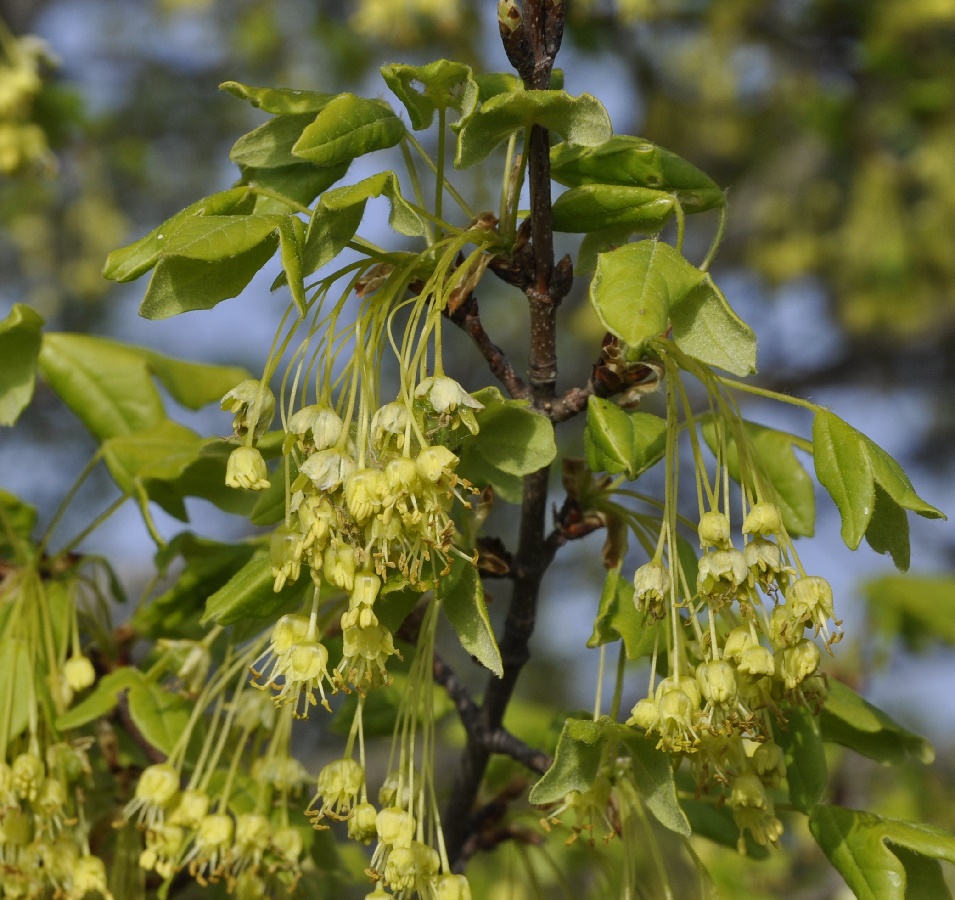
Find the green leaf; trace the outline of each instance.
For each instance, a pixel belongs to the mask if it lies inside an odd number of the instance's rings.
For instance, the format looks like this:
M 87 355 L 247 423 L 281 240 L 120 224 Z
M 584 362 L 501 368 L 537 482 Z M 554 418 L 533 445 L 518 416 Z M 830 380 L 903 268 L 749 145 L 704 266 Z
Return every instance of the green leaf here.
M 573 187 L 589 184 L 617 185 L 648 188 L 674 194 L 687 213 L 695 213 L 725 205 L 725 195 L 715 182 L 701 171 L 677 155 L 637 136 L 615 136 L 597 147 L 582 147 L 567 143 L 559 144 L 551 148 L 551 175 L 558 182 Z
M 246 252 L 228 259 L 206 261 L 177 257 L 163 258 L 157 264 L 138 312 L 146 319 L 164 319 L 187 311 L 212 308 L 220 302 L 237 296 L 242 292 L 256 274 L 274 254 L 277 246 L 277 238 L 270 235 L 259 244 Z
M 44 320 L 37 312 L 22 304 L 14 304 L 9 315 L 0 322 L 0 422 L 0 426 L 12 425 L 32 399 L 37 359 L 41 344 L 41 332 Z
M 88 696 L 56 719 L 57 730 L 64 731 L 80 727 L 103 717 L 116 707 L 121 693 L 127 689 L 145 684 L 145 676 L 138 668 L 125 666 L 116 669 L 99 679 Z
M 819 806 L 811 813 L 809 821 L 810 830 L 819 845 L 859 900 L 903 900 L 907 897 L 928 900 L 938 897 L 951 897 L 938 875 L 937 868 L 926 864 L 933 860 L 955 861 L 955 836 L 928 825 L 904 822 L 836 806 Z M 915 885 L 930 888 L 931 893 L 913 892 Z M 904 851 L 897 855 L 896 848 Z
M 473 565 L 456 557 L 452 565 L 452 573 L 446 581 L 440 581 L 438 589 L 442 597 L 445 614 L 456 632 L 464 649 L 499 678 L 503 676 L 503 666 L 500 653 L 488 615 L 481 578 Z
M 656 749 L 648 738 L 625 726 L 617 725 L 616 730 L 621 736 L 631 758 L 636 785 L 648 809 L 663 826 L 685 837 L 692 835 L 690 823 L 677 798 L 672 759 L 669 754 Z
M 478 87 L 471 75 L 470 67 L 461 63 L 439 60 L 423 66 L 395 64 L 383 66 L 380 71 L 385 81 L 407 109 L 412 126 L 416 131 L 428 128 L 433 123 L 435 111 L 451 108 L 465 115 L 473 109 L 477 101 Z
M 695 836 L 704 837 L 720 845 L 737 850 L 740 831 L 734 820 L 732 812 L 727 806 L 717 807 L 712 803 L 688 799 L 684 799 L 681 804 Z M 768 848 L 755 842 L 747 830 L 743 837 L 747 857 L 756 860 L 766 860 L 771 853 Z
M 330 167 L 319 167 L 299 162 L 298 164 L 273 168 L 242 168 L 243 182 L 251 186 L 263 188 L 285 199 L 279 199 L 257 192 L 253 212 L 258 215 L 285 213 L 302 205 L 308 205 L 319 195 L 341 179 L 348 172 L 349 162 Z
M 654 415 L 640 412 L 626 412 L 609 400 L 591 396 L 588 400 L 587 422 L 584 436 L 587 464 L 592 471 L 613 474 L 625 474 L 628 479 L 633 480 L 664 457 L 666 438 L 666 420 Z
M 294 165 L 301 165 L 301 159 L 291 153 L 293 145 L 297 142 L 305 128 L 315 120 L 315 113 L 302 113 L 304 114 L 278 116 L 239 138 L 230 151 L 229 158 L 239 166 L 260 169 L 271 169 Z
M 756 338 L 751 328 L 737 316 L 718 287 L 707 274 L 702 282 L 686 294 L 672 301 L 670 311 L 674 342 L 686 353 L 699 361 L 739 376 L 745 376 L 756 372 Z
M 659 621 L 647 621 L 634 605 L 634 588 L 630 578 L 621 576 L 620 569 L 610 569 L 603 585 L 598 615 L 594 624 L 594 631 L 586 646 L 595 647 L 612 640 L 622 639 L 628 660 L 635 660 L 651 656 L 656 645 L 657 636 L 662 634 L 663 623 Z
M 309 225 L 303 251 L 303 275 L 309 275 L 336 257 L 355 235 L 369 199 L 384 196 L 392 203 L 389 223 L 396 232 L 408 236 L 424 235 L 424 224 L 401 194 L 398 180 L 394 172 L 386 171 L 369 177 L 355 184 L 327 191 L 323 195 Z
M 160 684 L 146 681 L 130 688 L 128 696 L 128 702 L 130 717 L 142 736 L 152 746 L 158 749 L 168 756 L 187 727 L 193 707 L 192 703 L 185 698 L 164 690 Z
M 934 749 L 928 740 L 905 729 L 884 712 L 871 704 L 841 682 L 830 679 L 828 697 L 819 719 L 823 740 L 837 743 L 850 748 L 863 755 L 884 764 L 899 765 L 911 756 L 928 766 L 935 758 Z
M 864 594 L 868 607 L 868 614 L 877 631 L 890 640 L 901 637 L 909 650 L 918 650 L 939 640 L 955 645 L 955 579 L 951 576 L 919 577 L 887 575 L 865 583 Z
M 602 755 L 603 730 L 598 723 L 583 719 L 566 719 L 557 745 L 553 764 L 531 790 L 528 798 L 531 803 L 540 806 L 558 803 L 573 791 L 588 792 L 596 779 Z
M 522 477 L 548 465 L 554 460 L 557 451 L 553 426 L 545 417 L 531 410 L 526 402 L 505 399 L 497 388 L 489 387 L 473 394 L 474 398 L 483 404 L 484 408 L 475 412 L 480 431 L 477 436 L 468 435 L 462 444 L 458 471 L 479 488 L 490 484 L 499 496 L 507 502 L 520 502 L 522 487 Z
M 827 783 L 828 773 L 824 749 L 818 719 L 807 709 L 800 706 L 786 709 L 786 723 L 782 724 L 774 719 L 774 736 L 777 743 L 783 748 L 790 799 L 795 808 L 807 814 L 811 812 L 821 799 Z
M 668 328 L 670 310 L 705 278 L 705 274 L 688 263 L 673 247 L 661 241 L 648 240 L 629 244 L 598 257 L 597 269 L 590 286 L 590 298 L 598 317 L 607 330 L 625 342 L 636 354 L 651 340 L 663 334 Z
M 165 417 L 161 400 L 146 363 L 138 348 L 101 338 L 74 334 L 48 333 L 44 335 L 39 357 L 39 365 L 44 378 L 89 431 L 100 441 L 116 436 L 145 430 L 160 423 Z
M 904 570 L 908 562 L 908 537 L 900 534 L 891 537 L 885 532 L 898 524 L 901 510 L 910 510 L 926 518 L 945 518 L 943 513 L 920 498 L 902 469 L 896 461 L 867 437 L 830 412 L 818 409 L 814 418 L 813 433 L 815 467 L 817 478 L 830 494 L 842 517 L 842 537 L 849 549 L 857 549 L 863 536 L 872 531 L 872 546 L 881 552 L 890 551 L 897 566 Z M 880 510 L 876 519 L 877 486 L 882 492 L 878 499 Z
M 5 733 L 7 737 L 11 741 L 22 733 L 30 722 L 31 716 L 36 714 L 34 687 L 32 683 L 35 676 L 34 661 L 25 641 L 19 638 L 13 637 L 8 634 L 0 642 L 0 696 L 4 697 Z
M 181 557 L 183 564 L 171 587 L 137 609 L 132 623 L 137 633 L 144 638 L 172 637 L 197 638 L 205 631 L 199 628 L 199 621 L 207 599 L 224 585 L 250 560 L 256 549 L 254 545 L 241 543 L 222 543 L 195 535 L 187 531 L 178 534 L 156 554 L 156 569 L 164 575 L 173 559 Z
M 197 363 L 166 356 L 146 348 L 134 347 L 135 351 L 144 359 L 150 372 L 158 379 L 177 403 L 191 410 L 197 410 L 208 404 L 221 401 L 222 396 L 242 381 L 251 377 L 249 371 L 240 367 Z
M 266 112 L 278 115 L 292 115 L 304 113 L 316 113 L 320 111 L 339 95 L 300 90 L 270 88 L 266 87 L 256 87 L 233 81 L 228 81 L 219 85 L 220 90 L 224 90 Z
M 370 100 L 347 93 L 336 97 L 320 110 L 313 123 L 306 127 L 292 148 L 293 155 L 321 166 L 334 166 L 371 152 L 396 145 L 404 135 L 405 127 L 386 102 L 378 100 Z
M 553 204 L 554 230 L 558 232 L 582 233 L 613 228 L 628 228 L 631 232 L 656 233 L 662 229 L 672 214 L 675 204 L 673 195 L 640 187 L 595 184 L 573 188 L 560 195 Z
M 284 274 L 292 297 L 303 319 L 307 313 L 307 302 L 303 277 L 303 260 L 304 226 L 300 219 L 293 217 L 284 217 L 279 230 L 280 252 Z
M 761 473 L 771 484 L 775 491 L 773 501 L 777 503 L 786 529 L 791 536 L 813 536 L 815 517 L 814 482 L 795 456 L 794 447 L 810 451 L 812 445 L 797 436 L 746 421 L 742 424 L 746 438 L 751 447 L 750 457 Z M 735 481 L 740 482 L 739 455 L 735 437 L 727 433 L 724 460 L 730 475 Z M 717 449 L 713 419 L 709 416 L 704 420 L 701 431 L 707 444 L 715 453 Z
M 120 282 L 132 281 L 156 265 L 165 249 L 169 238 L 188 222 L 197 217 L 235 215 L 249 212 L 255 200 L 248 187 L 242 186 L 212 195 L 196 202 L 163 223 L 143 238 L 127 246 L 109 253 L 102 274 L 108 279 Z
M 536 124 L 559 134 L 571 143 L 589 146 L 595 146 L 609 139 L 613 131 L 608 114 L 600 101 L 587 93 L 575 98 L 561 90 L 530 91 L 519 90 L 496 94 L 458 124 L 459 131 L 455 164 L 456 168 L 468 168 L 485 159 L 495 147 L 516 131 L 529 128 Z
M 189 429 L 169 419 L 165 419 L 153 427 L 140 431 L 107 438 L 102 444 L 102 455 L 105 463 L 116 484 L 126 493 L 132 493 L 137 482 L 141 483 L 147 479 L 175 479 L 197 458 L 205 440 Z
M 589 232 L 582 239 L 574 269 L 575 276 L 591 275 L 595 273 L 599 254 L 609 252 L 628 243 L 635 230 L 628 225 L 621 225 Z
M 32 537 L 37 519 L 37 512 L 34 507 L 22 501 L 12 493 L 0 488 L 0 556 L 18 562 L 26 563 L 32 553 Z
M 178 257 L 209 262 L 232 259 L 257 247 L 268 237 L 275 234 L 282 220 L 282 216 L 226 215 L 207 215 L 188 219 L 164 239 L 164 245 L 159 258 Z
M 207 599 L 201 625 L 213 621 L 221 625 L 227 625 L 248 619 L 261 619 L 268 618 L 281 608 L 304 601 L 305 593 L 312 589 L 311 579 L 301 578 L 293 584 L 287 584 L 278 594 L 274 590 L 274 578 L 268 553 L 260 550 L 220 588 Z

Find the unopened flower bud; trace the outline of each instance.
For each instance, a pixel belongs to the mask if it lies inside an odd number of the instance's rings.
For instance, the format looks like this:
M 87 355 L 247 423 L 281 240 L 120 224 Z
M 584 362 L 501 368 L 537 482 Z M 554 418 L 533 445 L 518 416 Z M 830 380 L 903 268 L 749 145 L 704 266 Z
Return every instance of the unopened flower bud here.
M 415 826 L 415 820 L 412 814 L 397 807 L 388 807 L 383 809 L 377 814 L 376 823 L 376 828 L 380 842 L 390 848 L 404 847 L 410 849 L 414 834 Z
M 775 505 L 767 502 L 759 502 L 751 508 L 744 521 L 742 528 L 743 534 L 757 534 L 763 536 L 771 536 L 780 534 L 782 530 L 782 522 L 779 510 Z
M 772 652 L 758 644 L 754 644 L 743 651 L 738 667 L 740 672 L 754 677 L 763 676 L 772 676 L 775 671 L 775 664 Z
M 387 488 L 383 474 L 380 470 L 371 468 L 357 469 L 350 474 L 344 484 L 344 494 L 348 509 L 358 524 L 364 524 L 381 506 L 383 494 Z
M 348 821 L 348 838 L 364 845 L 370 844 L 377 834 L 376 827 L 377 811 L 374 805 L 368 802 L 363 802 L 355 806 Z
M 698 527 L 698 532 L 702 548 L 716 547 L 722 549 L 728 547 L 730 540 L 730 522 L 726 515 L 718 511 L 710 511 L 702 514 Z
M 437 483 L 443 475 L 452 473 L 459 461 L 458 457 L 445 447 L 439 445 L 425 448 L 421 451 L 416 460 L 416 467 L 421 477 L 430 483 Z
M 234 449 L 228 458 L 225 484 L 229 487 L 237 489 L 245 489 L 258 491 L 267 489 L 270 485 L 267 469 L 264 459 L 258 449 L 244 445 Z
M 636 703 L 632 709 L 630 718 L 626 722 L 627 725 L 642 727 L 646 730 L 651 730 L 655 727 L 658 717 L 657 703 L 654 699 L 648 697 L 640 700 Z
M 436 413 L 442 414 L 455 411 L 459 406 L 472 409 L 483 409 L 483 404 L 471 397 L 463 387 L 456 381 L 446 376 L 426 377 L 418 386 L 415 391 L 415 399 L 426 399 Z
M 64 663 L 63 672 L 66 682 L 73 691 L 81 691 L 91 686 L 95 681 L 96 675 L 95 670 L 90 660 L 86 656 L 78 655 L 70 658 Z
M 732 665 L 724 660 L 713 660 L 698 667 L 696 676 L 703 698 L 708 701 L 717 704 L 726 704 L 730 702 L 736 697 L 737 689 L 735 671 Z
M 456 874 L 443 874 L 438 879 L 435 888 L 436 900 L 471 900 L 471 893 L 469 883 L 464 875 Z
M 310 479 L 317 490 L 324 492 L 331 492 L 340 488 L 356 468 L 354 460 L 337 449 L 331 448 L 318 451 L 307 458 L 300 467 L 300 472 Z
M 821 654 L 819 648 L 813 641 L 803 638 L 793 646 L 784 648 L 779 652 L 780 662 L 780 673 L 788 690 L 793 690 L 817 671 L 821 660 Z
M 299 830 L 291 826 L 286 826 L 276 830 L 273 834 L 271 840 L 271 845 L 284 860 L 291 863 L 296 863 L 304 851 L 304 841 Z
M 739 662 L 743 653 L 748 647 L 754 643 L 754 639 L 749 629 L 744 626 L 739 626 L 730 631 L 725 640 L 723 650 L 723 654 L 724 658 Z

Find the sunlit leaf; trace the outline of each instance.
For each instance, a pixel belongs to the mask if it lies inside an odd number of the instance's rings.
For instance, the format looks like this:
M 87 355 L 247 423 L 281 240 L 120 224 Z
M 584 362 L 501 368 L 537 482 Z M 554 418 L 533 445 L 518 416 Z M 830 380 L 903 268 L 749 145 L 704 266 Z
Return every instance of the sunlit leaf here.
M 608 114 L 600 101 L 587 93 L 575 98 L 561 90 L 531 91 L 520 90 L 499 93 L 486 101 L 460 123 L 455 164 L 456 168 L 468 168 L 485 159 L 495 147 L 517 131 L 540 125 L 562 136 L 572 143 L 591 146 L 604 142 L 611 136 L 612 130 Z
M 690 824 L 677 798 L 672 759 L 669 754 L 655 748 L 652 741 L 632 729 L 617 725 L 617 730 L 623 737 L 632 762 L 635 783 L 648 809 L 663 826 L 685 837 L 689 837 L 692 833 Z
M 859 900 L 903 900 L 908 897 L 930 900 L 940 897 L 949 898 L 950 894 L 936 871 L 925 871 L 935 859 L 955 863 L 955 836 L 932 826 L 889 819 L 869 813 L 833 806 L 817 806 L 810 816 L 809 825 L 814 838 Z M 911 893 L 910 875 L 914 882 L 931 889 L 931 893 Z M 908 853 L 896 854 L 897 847 Z
M 739 376 L 745 376 L 756 372 L 756 338 L 751 328 L 736 315 L 720 290 L 708 275 L 697 286 L 684 295 L 673 299 L 670 310 L 673 340 L 686 353 L 699 361 Z
M 614 228 L 626 228 L 631 232 L 654 233 L 659 232 L 671 216 L 674 206 L 673 197 L 669 194 L 641 187 L 596 184 L 572 188 L 559 196 L 553 205 L 553 228 L 559 232 L 583 233 Z
M 589 792 L 596 778 L 602 754 L 603 730 L 597 722 L 581 719 L 566 719 L 556 749 L 553 764 L 531 790 L 529 796 L 530 802 L 536 805 L 546 805 L 558 803 L 573 791 Z
M 340 94 L 319 111 L 313 123 L 306 127 L 291 150 L 295 156 L 321 166 L 333 166 L 372 152 L 393 146 L 399 142 L 405 133 L 405 127 L 388 104 L 382 101 L 365 99 L 352 94 Z
M 589 184 L 615 185 L 641 187 L 674 194 L 687 213 L 694 213 L 725 205 L 725 195 L 711 178 L 679 156 L 642 138 L 630 136 L 614 136 L 604 143 L 594 147 L 583 147 L 567 143 L 558 144 L 551 149 L 551 175 L 556 181 L 573 187 Z
M 435 111 L 451 108 L 461 113 L 469 112 L 477 101 L 478 88 L 471 75 L 470 67 L 461 63 L 439 60 L 423 66 L 396 64 L 383 66 L 380 71 L 385 81 L 407 109 L 412 126 L 416 130 L 428 128 L 433 123 Z
M 438 590 L 443 600 L 443 607 L 447 617 L 458 636 L 464 649 L 499 678 L 503 676 L 503 666 L 500 653 L 488 615 L 481 578 L 474 566 L 457 558 L 452 565 L 458 571 L 449 577 L 450 587 L 439 586 Z
M 829 411 L 819 409 L 814 417 L 813 440 L 816 475 L 836 504 L 842 519 L 842 537 L 848 547 L 856 549 L 872 527 L 875 550 L 891 552 L 896 565 L 904 570 L 908 562 L 908 540 L 896 534 L 894 538 L 886 534 L 886 521 L 890 526 L 899 524 L 898 514 L 891 507 L 913 511 L 926 518 L 945 518 L 943 513 L 919 497 L 899 464 L 875 443 Z M 884 507 L 873 526 L 879 487 L 882 491 L 877 502 Z
M 659 241 L 647 240 L 626 245 L 598 257 L 597 269 L 590 286 L 590 298 L 598 317 L 607 329 L 637 352 L 650 340 L 663 334 L 668 328 L 670 309 L 702 281 L 705 275 L 689 263 L 670 245 Z
M 32 399 L 37 359 L 41 344 L 41 330 L 45 320 L 37 313 L 23 304 L 14 304 L 10 314 L 0 322 L 0 412 L 0 426 L 12 425 Z
M 929 576 L 906 576 L 888 575 L 867 582 L 863 588 L 868 607 L 868 614 L 876 629 L 891 641 L 900 636 L 910 650 L 920 650 L 940 640 L 955 646 L 955 578 L 949 575 Z
M 278 115 L 292 115 L 304 113 L 317 113 L 338 95 L 310 91 L 251 86 L 233 81 L 227 81 L 219 85 L 220 90 L 224 90 L 266 112 Z
M 890 716 L 867 701 L 841 682 L 830 680 L 828 695 L 819 720 L 823 739 L 846 746 L 861 754 L 884 764 L 899 765 L 911 756 L 927 765 L 934 761 L 935 752 L 929 741 L 909 731 L 893 720 Z
M 624 411 L 611 401 L 591 396 L 588 400 L 587 421 L 584 438 L 588 468 L 595 472 L 606 472 L 610 474 L 625 474 L 628 479 L 632 480 L 657 463 L 664 455 L 666 439 L 666 422 L 658 416 L 646 413 Z

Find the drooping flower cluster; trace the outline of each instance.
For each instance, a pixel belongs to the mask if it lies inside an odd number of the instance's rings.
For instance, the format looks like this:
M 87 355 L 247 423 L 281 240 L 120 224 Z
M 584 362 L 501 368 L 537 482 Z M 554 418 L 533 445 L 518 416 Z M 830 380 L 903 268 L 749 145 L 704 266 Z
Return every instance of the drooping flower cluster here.
M 17 38 L 7 32 L 4 24 L 0 21 L 0 174 L 8 176 L 29 168 L 53 173 L 56 168 L 56 161 L 49 149 L 45 132 L 34 119 L 33 109 L 35 99 L 42 87 L 41 68 L 54 62 L 54 58 L 44 41 L 32 36 Z
M 818 673 L 822 655 L 818 638 L 826 649 L 841 639 L 831 588 L 824 578 L 805 574 L 777 504 L 769 500 L 775 490 L 762 474 L 744 428 L 721 397 L 716 398 L 724 418 L 711 424 L 712 446 L 720 463 L 712 488 L 696 440 L 693 444 L 700 495 L 708 499 L 709 508 L 701 511 L 697 529 L 701 553 L 694 572 L 676 551 L 675 476 L 668 482 L 663 526 L 655 555 L 634 574 L 634 601 L 647 626 L 657 629 L 654 660 L 665 653 L 667 675 L 658 680 L 654 672 L 646 695 L 635 704 L 626 723 L 644 730 L 658 748 L 687 760 L 703 793 L 717 789 L 741 829 L 759 844 L 775 843 L 782 832 L 770 791 L 786 774 L 782 749 L 774 741 L 774 724 L 784 728 L 789 709 L 801 706 L 818 713 L 827 696 L 825 677 Z M 734 544 L 728 497 L 729 472 L 725 465 L 732 452 L 739 460 L 743 516 L 738 526 L 743 546 Z M 678 372 L 670 365 L 668 390 L 669 432 L 675 433 Z

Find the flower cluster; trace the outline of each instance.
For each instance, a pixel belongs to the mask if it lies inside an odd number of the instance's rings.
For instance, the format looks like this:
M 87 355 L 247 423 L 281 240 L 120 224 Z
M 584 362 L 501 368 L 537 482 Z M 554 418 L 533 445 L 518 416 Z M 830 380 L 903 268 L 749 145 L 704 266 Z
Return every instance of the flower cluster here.
M 730 517 L 713 509 L 701 515 L 698 531 L 702 551 L 693 585 L 675 562 L 668 568 L 657 559 L 639 568 L 634 576 L 634 601 L 648 621 L 666 619 L 682 641 L 670 654 L 670 674 L 658 682 L 633 708 L 628 722 L 656 738 L 658 748 L 689 757 L 701 791 L 719 784 L 741 830 L 748 830 L 757 844 L 775 843 L 782 829 L 766 788 L 777 785 L 784 773 L 783 752 L 773 740 L 773 720 L 785 722 L 787 706 L 802 705 L 818 711 L 826 696 L 825 680 L 818 672 L 822 652 L 812 637 L 822 637 L 827 647 L 840 639 L 839 621 L 834 619 L 832 589 L 823 578 L 802 574 L 776 505 L 764 501 L 753 504 L 744 518 L 741 530 L 745 542 L 741 551 L 732 544 Z M 676 591 L 678 581 L 687 591 Z
M 32 120 L 34 101 L 42 86 L 41 67 L 53 63 L 54 59 L 44 42 L 31 36 L 18 39 L 0 33 L 0 174 L 11 175 L 28 168 L 37 168 L 51 172 L 56 168 L 55 160 L 48 147 L 46 135 L 41 126 Z

